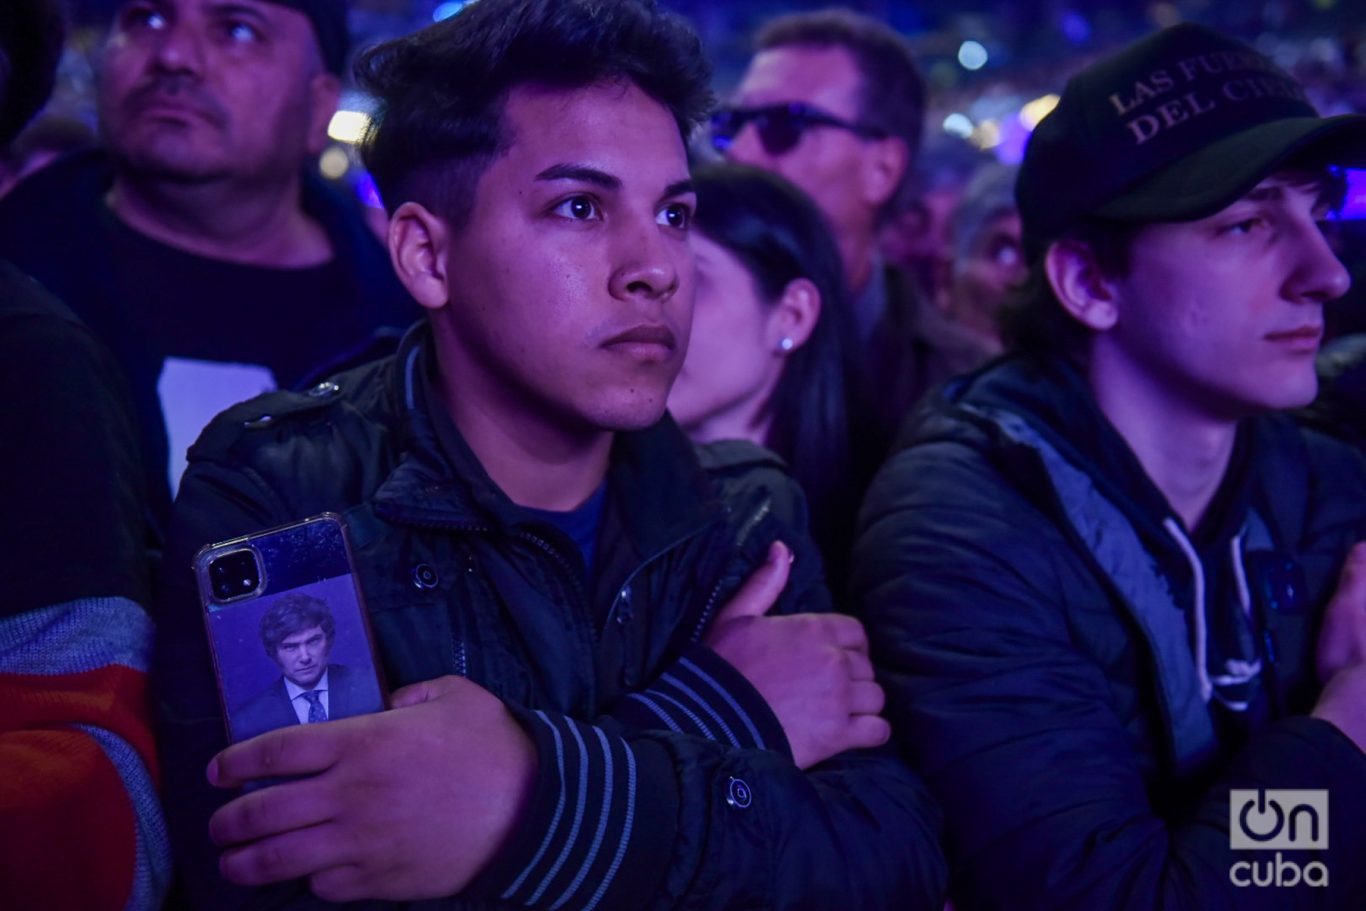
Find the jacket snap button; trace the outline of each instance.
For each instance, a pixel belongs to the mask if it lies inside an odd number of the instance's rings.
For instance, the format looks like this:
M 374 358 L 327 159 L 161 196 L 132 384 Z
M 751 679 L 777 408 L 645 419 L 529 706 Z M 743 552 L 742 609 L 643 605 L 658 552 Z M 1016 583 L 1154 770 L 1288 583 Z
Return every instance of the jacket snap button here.
M 439 577 L 436 571 L 430 564 L 420 563 L 413 567 L 412 576 L 415 587 L 426 590 L 435 588 L 439 582 Z
M 731 777 L 728 783 L 726 801 L 732 808 L 743 810 L 751 806 L 753 798 L 752 792 L 746 782 L 738 778 Z
M 340 387 L 336 383 L 329 381 L 323 381 L 308 390 L 307 395 L 317 398 L 325 398 L 336 394 L 340 391 Z

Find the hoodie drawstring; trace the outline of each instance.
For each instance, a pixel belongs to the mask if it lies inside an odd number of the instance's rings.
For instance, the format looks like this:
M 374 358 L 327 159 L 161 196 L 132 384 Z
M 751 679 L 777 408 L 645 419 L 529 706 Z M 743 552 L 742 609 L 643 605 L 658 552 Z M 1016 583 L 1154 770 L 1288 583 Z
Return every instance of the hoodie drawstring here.
M 1194 585 L 1195 661 L 1197 677 L 1203 702 L 1208 703 L 1213 696 L 1213 685 L 1209 677 L 1207 667 L 1207 654 L 1208 626 L 1206 612 L 1205 579 L 1202 565 L 1194 548 L 1174 518 L 1168 517 L 1163 522 L 1163 527 L 1176 542 L 1188 561 L 1193 575 Z

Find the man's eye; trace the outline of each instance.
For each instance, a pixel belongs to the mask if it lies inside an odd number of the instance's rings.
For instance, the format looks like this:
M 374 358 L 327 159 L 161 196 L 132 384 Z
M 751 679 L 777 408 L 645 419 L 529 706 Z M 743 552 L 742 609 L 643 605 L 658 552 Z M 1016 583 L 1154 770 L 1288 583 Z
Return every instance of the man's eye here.
M 693 213 L 689 207 L 681 203 L 675 203 L 666 206 L 661 210 L 657 218 L 659 224 L 682 230 L 690 228 Z
M 1224 227 L 1223 231 L 1227 234 L 1242 236 L 1250 234 L 1266 226 L 1266 220 L 1259 216 L 1235 222 Z
M 1018 264 L 1022 258 L 1021 250 L 1013 241 L 1005 240 L 996 243 L 989 250 L 989 259 L 997 265 L 1005 267 L 1012 267 Z
M 144 29 L 151 29 L 160 30 L 168 24 L 165 16 L 153 7 L 144 5 L 134 5 L 125 8 L 120 17 L 120 25 L 123 30 Z
M 589 196 L 576 196 L 565 200 L 556 206 L 552 211 L 557 215 L 574 220 L 585 221 L 601 217 L 597 205 Z
M 252 43 L 260 40 L 261 34 L 255 26 L 243 21 L 228 21 L 224 27 L 224 32 L 230 41 L 237 43 Z

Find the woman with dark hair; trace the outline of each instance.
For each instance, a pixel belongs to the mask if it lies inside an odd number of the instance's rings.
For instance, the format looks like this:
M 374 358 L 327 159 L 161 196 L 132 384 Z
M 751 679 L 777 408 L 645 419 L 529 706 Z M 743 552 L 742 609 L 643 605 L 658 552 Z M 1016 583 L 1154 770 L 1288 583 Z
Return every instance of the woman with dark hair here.
M 791 184 L 767 171 L 726 163 L 693 174 L 698 201 L 693 240 L 698 269 L 696 303 L 689 351 L 668 403 L 674 418 L 694 440 L 746 439 L 772 449 L 785 460 L 809 500 L 812 532 L 825 557 L 833 592 L 843 587 L 858 504 L 884 447 L 869 417 L 862 375 L 853 358 L 853 331 L 839 253 L 821 215 L 810 200 Z

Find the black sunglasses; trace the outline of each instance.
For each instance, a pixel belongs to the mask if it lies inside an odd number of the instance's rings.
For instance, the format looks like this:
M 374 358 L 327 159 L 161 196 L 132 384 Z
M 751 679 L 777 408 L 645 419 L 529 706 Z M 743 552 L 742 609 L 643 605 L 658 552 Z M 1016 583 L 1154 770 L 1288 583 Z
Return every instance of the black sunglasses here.
M 800 140 L 805 130 L 815 126 L 828 126 L 846 130 L 866 138 L 885 138 L 886 132 L 836 117 L 804 104 L 795 102 L 747 108 L 732 107 L 719 109 L 711 116 L 711 140 L 714 148 L 724 154 L 747 123 L 753 121 L 761 142 L 768 155 L 780 155 L 792 149 Z

